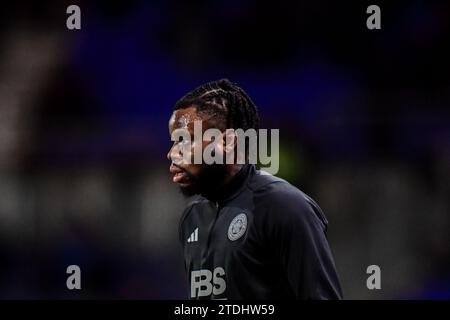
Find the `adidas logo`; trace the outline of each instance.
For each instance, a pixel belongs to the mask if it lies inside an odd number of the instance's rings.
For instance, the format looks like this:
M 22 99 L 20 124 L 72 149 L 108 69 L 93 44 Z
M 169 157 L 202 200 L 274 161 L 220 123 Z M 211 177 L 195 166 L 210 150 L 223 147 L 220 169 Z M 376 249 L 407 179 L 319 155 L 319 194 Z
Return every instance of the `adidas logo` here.
M 193 242 L 197 242 L 198 240 L 198 226 L 191 234 L 189 238 L 187 240 L 188 243 Z

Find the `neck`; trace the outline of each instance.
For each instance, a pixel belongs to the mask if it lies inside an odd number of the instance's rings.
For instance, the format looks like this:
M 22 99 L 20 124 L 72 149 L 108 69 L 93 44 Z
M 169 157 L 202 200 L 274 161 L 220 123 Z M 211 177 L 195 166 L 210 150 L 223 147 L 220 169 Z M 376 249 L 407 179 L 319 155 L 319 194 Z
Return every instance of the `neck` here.
M 238 174 L 244 165 L 231 164 L 233 165 L 227 165 L 225 175 L 220 185 L 216 184 L 215 188 L 211 188 L 204 191 L 203 195 L 210 200 L 215 201 L 222 199 L 227 196 L 227 194 L 232 192 L 234 187 L 233 185 L 235 180 L 233 180 Z
M 227 172 L 224 180 L 223 185 L 227 185 L 233 178 L 241 169 L 243 165 L 236 164 L 232 164 L 227 166 Z

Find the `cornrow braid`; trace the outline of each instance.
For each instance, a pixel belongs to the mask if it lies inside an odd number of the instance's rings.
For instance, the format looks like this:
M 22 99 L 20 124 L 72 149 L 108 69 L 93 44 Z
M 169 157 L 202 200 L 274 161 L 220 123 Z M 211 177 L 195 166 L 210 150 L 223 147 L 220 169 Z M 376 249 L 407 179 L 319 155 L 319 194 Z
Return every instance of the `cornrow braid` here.
M 235 129 L 241 128 L 242 130 L 252 129 L 258 130 L 260 121 L 257 107 L 245 91 L 236 84 L 226 79 L 219 80 L 207 83 L 198 87 L 181 98 L 174 106 L 174 110 L 184 109 L 192 106 L 196 107 L 198 112 L 215 117 L 218 122 L 224 125 L 222 130 L 230 128 Z

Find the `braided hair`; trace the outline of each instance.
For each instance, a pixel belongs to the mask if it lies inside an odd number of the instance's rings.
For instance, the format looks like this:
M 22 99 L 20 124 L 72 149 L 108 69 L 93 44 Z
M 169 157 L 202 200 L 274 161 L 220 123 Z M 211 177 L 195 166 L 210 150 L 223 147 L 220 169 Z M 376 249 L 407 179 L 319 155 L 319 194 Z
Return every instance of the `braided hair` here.
M 245 91 L 234 83 L 227 79 L 222 79 L 215 81 L 206 83 L 198 87 L 181 98 L 174 106 L 174 110 L 184 109 L 193 106 L 197 108 L 197 112 L 213 117 L 217 122 L 220 130 L 231 129 L 244 129 L 242 130 L 253 129 L 258 130 L 260 121 L 257 107 Z

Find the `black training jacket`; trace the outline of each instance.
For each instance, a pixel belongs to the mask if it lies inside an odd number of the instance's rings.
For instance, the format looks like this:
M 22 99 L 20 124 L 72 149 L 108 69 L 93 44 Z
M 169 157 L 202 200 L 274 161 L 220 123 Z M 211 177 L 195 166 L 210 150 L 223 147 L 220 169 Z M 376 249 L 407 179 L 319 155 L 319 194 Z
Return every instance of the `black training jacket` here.
M 342 294 L 340 284 L 326 236 L 327 220 L 318 205 L 305 194 L 284 180 L 258 170 L 252 165 L 245 165 L 218 196 L 200 197 L 187 206 L 180 221 L 179 232 L 184 254 L 185 268 L 187 272 L 188 293 L 189 299 L 342 299 Z

